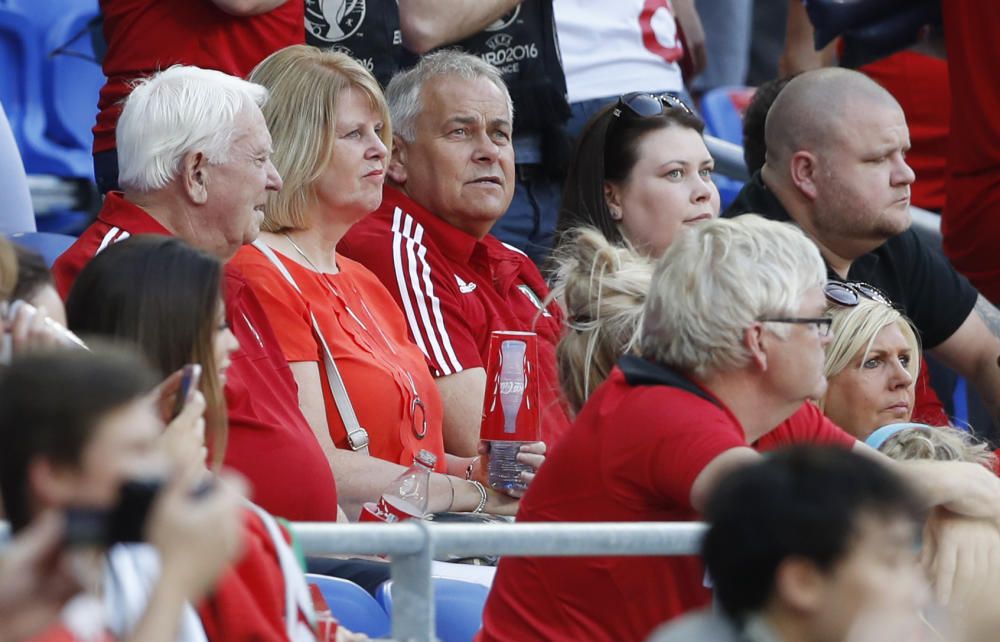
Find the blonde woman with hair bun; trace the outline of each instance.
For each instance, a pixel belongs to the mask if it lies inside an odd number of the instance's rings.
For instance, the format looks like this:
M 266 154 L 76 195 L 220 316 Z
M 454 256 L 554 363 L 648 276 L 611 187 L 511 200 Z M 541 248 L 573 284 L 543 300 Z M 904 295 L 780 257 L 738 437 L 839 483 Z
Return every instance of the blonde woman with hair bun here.
M 578 412 L 590 394 L 608 375 L 621 355 L 635 354 L 638 343 L 637 330 L 641 324 L 643 304 L 648 292 L 655 261 L 625 246 L 612 244 L 597 228 L 584 227 L 575 230 L 565 236 L 554 258 L 555 271 L 552 296 L 563 303 L 567 316 L 567 330 L 557 347 L 557 362 L 562 390 L 573 413 Z

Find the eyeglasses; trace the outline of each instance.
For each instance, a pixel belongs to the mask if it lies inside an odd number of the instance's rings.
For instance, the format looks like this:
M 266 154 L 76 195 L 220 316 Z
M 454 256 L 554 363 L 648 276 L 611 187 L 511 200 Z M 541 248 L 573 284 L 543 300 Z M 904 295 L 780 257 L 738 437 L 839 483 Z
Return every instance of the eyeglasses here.
M 613 113 L 616 118 L 621 116 L 626 110 L 634 116 L 645 118 L 657 116 L 663 113 L 664 108 L 679 109 L 689 114 L 693 115 L 691 108 L 678 96 L 671 94 L 654 95 L 641 92 L 632 92 L 619 97 L 618 101 Z
M 893 303 L 886 294 L 874 286 L 861 282 L 828 281 L 824 288 L 824 293 L 827 299 L 836 304 L 847 307 L 853 307 L 858 305 L 861 297 L 872 300 L 890 307 L 894 307 Z
M 763 318 L 758 320 L 764 322 L 768 322 L 794 324 L 813 325 L 819 337 L 824 337 L 829 336 L 833 320 L 832 317 L 778 317 L 776 318 Z

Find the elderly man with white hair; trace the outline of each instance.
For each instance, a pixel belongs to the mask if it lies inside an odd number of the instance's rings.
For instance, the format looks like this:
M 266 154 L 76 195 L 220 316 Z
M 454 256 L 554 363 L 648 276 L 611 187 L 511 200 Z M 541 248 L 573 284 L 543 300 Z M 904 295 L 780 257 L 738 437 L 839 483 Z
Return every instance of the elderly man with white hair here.
M 266 88 L 220 72 L 176 65 L 141 82 L 127 98 L 116 130 L 123 192 L 109 192 L 97 219 L 56 262 L 53 270 L 59 292 L 65 297 L 79 272 L 90 259 L 110 244 L 137 234 L 173 235 L 227 262 L 242 245 L 252 242 L 258 234 L 268 193 L 282 188 L 282 180 L 270 160 L 272 141 L 260 108 L 269 97 Z M 263 309 L 239 272 L 227 265 L 224 291 L 227 320 L 240 345 L 227 372 L 225 393 L 230 431 L 224 463 L 248 477 L 254 487 L 254 501 L 274 514 L 297 520 L 335 521 L 338 517 L 335 481 L 324 454 L 299 409 L 295 384 Z
M 549 289 L 529 257 L 489 235 L 492 227 L 506 211 L 515 191 L 512 137 L 513 108 L 509 92 L 496 68 L 476 57 L 451 49 L 424 56 L 416 66 L 395 76 L 385 91 L 395 132 L 381 208 L 353 226 L 338 246 L 338 252 L 367 266 L 389 290 L 406 315 L 411 336 L 423 352 L 444 401 L 444 431 L 446 451 L 462 456 L 474 456 L 477 450 L 486 377 L 485 368 L 492 330 L 537 332 L 542 439 L 552 445 L 565 431 L 569 423 L 561 400 L 555 364 L 555 348 L 561 329 L 561 314 L 555 304 L 544 305 Z
M 748 215 L 737 220 L 712 220 L 690 230 L 668 248 L 653 274 L 640 334 L 640 356 L 623 356 L 606 381 L 593 393 L 521 502 L 518 522 L 587 522 L 696 521 L 718 482 L 731 471 L 759 459 L 758 452 L 802 442 L 854 449 L 879 457 L 825 419 L 812 402 L 825 393 L 824 346 L 830 341 L 830 318 L 824 317 L 826 269 L 817 249 L 802 232 L 790 225 Z M 623 557 L 595 558 L 503 558 L 486 607 L 481 642 L 504 640 L 643 640 L 659 623 L 710 603 L 701 563 L 697 557 Z M 929 505 L 945 504 L 956 512 L 995 520 L 1000 514 L 1000 484 L 992 474 L 977 466 L 934 468 L 934 463 L 922 462 L 920 467 L 899 466 L 901 472 L 918 487 Z M 982 527 L 996 540 L 996 529 L 991 522 Z

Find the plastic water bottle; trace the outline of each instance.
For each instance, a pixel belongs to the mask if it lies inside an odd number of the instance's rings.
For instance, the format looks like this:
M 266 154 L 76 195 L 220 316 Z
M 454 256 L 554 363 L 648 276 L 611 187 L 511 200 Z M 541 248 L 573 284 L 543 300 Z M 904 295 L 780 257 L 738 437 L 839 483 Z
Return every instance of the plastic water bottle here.
M 429 486 L 430 475 L 436 463 L 436 455 L 422 449 L 417 455 L 413 464 L 384 490 L 377 504 L 366 504 L 362 512 L 362 521 L 371 521 L 372 516 L 382 521 L 393 522 L 414 518 L 421 519 L 425 516 L 428 504 Z M 365 516 L 365 510 L 374 514 Z
M 518 417 L 528 381 L 525 364 L 527 344 L 522 340 L 503 340 L 500 346 L 499 401 L 503 416 L 503 434 L 512 436 L 510 440 L 490 440 L 490 447 L 488 473 L 490 486 L 498 490 L 523 490 L 527 488 L 520 478 L 521 471 L 531 471 L 530 467 L 515 460 L 520 447 L 525 441 L 516 440 Z

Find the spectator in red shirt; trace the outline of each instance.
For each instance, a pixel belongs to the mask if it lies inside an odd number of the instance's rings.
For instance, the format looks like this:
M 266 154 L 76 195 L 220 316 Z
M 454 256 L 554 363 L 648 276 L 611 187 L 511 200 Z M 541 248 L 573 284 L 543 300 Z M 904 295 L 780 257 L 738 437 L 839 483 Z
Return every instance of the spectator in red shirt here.
M 484 486 L 486 460 L 446 455 L 442 429 L 443 403 L 422 354 L 409 337 L 403 313 L 385 287 L 368 269 L 338 254 L 340 240 L 350 227 L 380 205 L 391 132 L 385 99 L 373 76 L 350 56 L 301 45 L 274 52 L 253 71 L 250 79 L 269 89 L 271 97 L 263 112 L 274 137 L 274 162 L 286 179 L 284 190 L 268 200 L 261 236 L 253 246 L 241 249 L 230 263 L 240 269 L 266 310 L 297 384 L 300 405 L 338 475 L 346 477 L 340 487 L 356 488 L 363 482 L 377 492 L 388 483 L 380 460 L 410 466 L 421 449 L 437 455 L 435 471 L 452 475 L 447 480 L 435 474 L 433 485 L 446 481 L 451 487 L 431 499 L 437 510 L 472 511 L 478 507 L 496 513 L 514 514 L 516 503 Z M 332 390 L 340 381 L 347 399 L 337 399 Z M 536 457 L 543 460 L 544 444 L 538 443 Z M 336 372 L 327 362 L 327 355 L 336 365 Z
M 266 89 L 220 72 L 187 67 L 174 67 L 140 83 L 128 98 L 117 128 L 124 192 L 110 192 L 97 219 L 52 266 L 57 288 L 64 297 L 83 266 L 110 244 L 137 234 L 175 235 L 222 260 L 228 260 L 238 248 L 256 238 L 268 192 L 279 189 L 282 181 L 270 161 L 271 141 L 259 106 L 266 100 Z M 226 318 L 241 347 L 233 356 L 225 387 L 229 432 L 225 464 L 243 473 L 253 483 L 254 501 L 275 515 L 297 520 L 334 521 L 337 517 L 337 498 L 333 474 L 297 404 L 295 385 L 260 304 L 236 269 L 224 269 Z
M 518 521 L 689 521 L 698 519 L 705 498 L 722 474 L 758 458 L 757 452 L 797 442 L 824 443 L 872 453 L 826 419 L 808 399 L 821 398 L 826 388 L 823 347 L 829 340 L 824 295 L 825 268 L 817 250 L 800 231 L 751 216 L 745 222 L 709 221 L 682 234 L 668 249 L 652 277 L 639 336 L 639 356 L 626 355 L 585 404 L 562 443 L 549 458 L 522 502 Z M 482 640 L 642 640 L 658 623 L 707 603 L 709 595 L 702 584 L 702 570 L 696 558 L 506 558 L 502 561 L 485 611 Z M 926 495 L 929 504 L 944 502 L 961 514 L 980 518 L 995 513 L 1000 492 L 996 480 L 980 467 L 962 464 L 959 468 L 900 467 L 900 471 Z M 935 543 L 948 555 L 961 550 L 962 532 L 949 525 Z M 952 481 L 985 491 L 990 498 L 969 502 L 964 492 L 940 494 Z M 986 523 L 991 545 L 997 543 L 996 529 Z
M 496 68 L 472 55 L 446 50 L 424 56 L 415 67 L 394 77 L 385 91 L 394 129 L 392 154 L 388 162 L 387 183 L 380 208 L 353 226 L 337 246 L 339 252 L 365 266 L 379 278 L 404 312 L 411 337 L 423 353 L 444 402 L 444 439 L 449 451 L 460 456 L 476 455 L 486 381 L 485 365 L 492 330 L 533 331 L 539 335 L 538 347 L 542 438 L 552 446 L 569 426 L 557 381 L 554 350 L 561 328 L 561 313 L 554 304 L 544 305 L 549 290 L 530 258 L 490 236 L 490 230 L 507 209 L 514 191 L 514 153 L 512 145 L 512 106 L 510 96 Z

